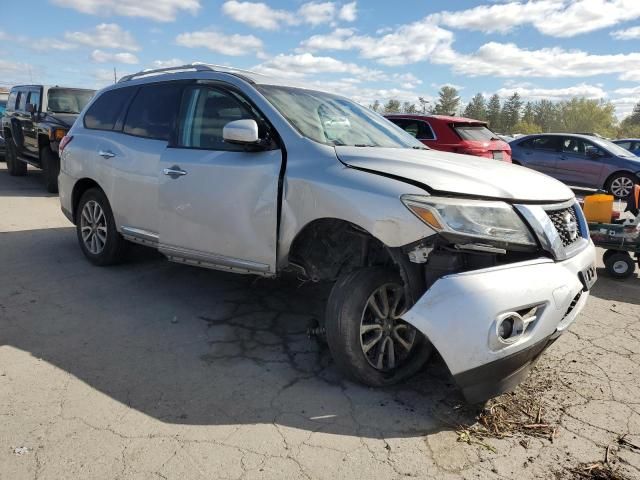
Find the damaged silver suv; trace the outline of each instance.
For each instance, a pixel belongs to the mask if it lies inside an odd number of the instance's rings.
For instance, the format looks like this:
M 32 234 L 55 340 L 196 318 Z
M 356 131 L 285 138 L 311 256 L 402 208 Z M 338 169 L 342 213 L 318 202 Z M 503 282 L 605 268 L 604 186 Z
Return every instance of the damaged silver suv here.
M 155 247 L 172 261 L 233 272 L 274 277 L 289 269 L 312 281 L 334 282 L 323 326 L 334 361 L 346 375 L 369 386 L 395 384 L 420 370 L 435 350 L 440 354 L 469 402 L 481 401 L 514 387 L 527 373 L 534 361 L 575 319 L 584 306 L 595 278 L 594 248 L 582 213 L 570 189 L 549 177 L 521 167 L 429 149 L 384 118 L 341 96 L 294 86 L 254 73 L 222 67 L 197 64 L 133 74 L 96 94 L 61 144 L 60 198 L 63 211 L 76 226 L 80 248 L 91 263 L 105 266 L 119 261 L 127 241 Z

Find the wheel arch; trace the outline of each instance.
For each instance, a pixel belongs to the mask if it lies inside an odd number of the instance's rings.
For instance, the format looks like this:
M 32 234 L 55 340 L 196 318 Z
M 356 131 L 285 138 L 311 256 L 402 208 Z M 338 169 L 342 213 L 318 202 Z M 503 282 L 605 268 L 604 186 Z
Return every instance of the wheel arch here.
M 82 178 L 75 183 L 72 192 L 71 198 L 72 216 L 74 223 L 76 223 L 76 219 L 77 209 L 78 205 L 83 194 L 88 190 L 92 188 L 97 188 L 104 193 L 104 189 L 94 180 L 90 178 Z
M 615 176 L 623 174 L 628 176 L 635 177 L 635 175 L 633 171 L 620 169 L 615 171 L 608 175 L 603 184 L 602 187 L 604 189 L 608 188 L 609 185 Z

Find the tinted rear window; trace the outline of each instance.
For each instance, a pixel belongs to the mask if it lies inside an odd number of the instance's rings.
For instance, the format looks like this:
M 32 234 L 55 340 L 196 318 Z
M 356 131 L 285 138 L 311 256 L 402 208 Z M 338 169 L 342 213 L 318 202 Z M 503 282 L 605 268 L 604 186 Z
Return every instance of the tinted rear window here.
M 429 124 L 423 121 L 415 119 L 388 118 L 394 123 L 414 137 L 420 140 L 432 140 L 436 138 Z
M 140 88 L 129 109 L 124 127 L 124 132 L 132 135 L 161 140 L 168 140 L 176 118 L 183 85 L 178 83 L 164 83 L 144 86 Z
M 103 130 L 119 130 L 121 125 L 116 128 L 116 123 L 125 109 L 136 90 L 134 87 L 110 90 L 105 92 L 90 106 L 84 117 L 84 128 Z
M 454 124 L 453 127 L 456 132 L 462 140 L 479 141 L 489 141 L 493 139 L 497 139 L 497 136 L 490 130 L 486 126 L 482 125 Z

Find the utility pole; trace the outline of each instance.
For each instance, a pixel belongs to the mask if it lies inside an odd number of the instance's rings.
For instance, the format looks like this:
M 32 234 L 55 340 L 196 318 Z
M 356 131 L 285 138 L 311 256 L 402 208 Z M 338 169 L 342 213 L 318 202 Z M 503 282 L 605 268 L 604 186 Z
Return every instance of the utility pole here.
M 114 75 L 114 84 L 117 83 L 117 79 L 116 68 L 115 65 L 113 69 Z

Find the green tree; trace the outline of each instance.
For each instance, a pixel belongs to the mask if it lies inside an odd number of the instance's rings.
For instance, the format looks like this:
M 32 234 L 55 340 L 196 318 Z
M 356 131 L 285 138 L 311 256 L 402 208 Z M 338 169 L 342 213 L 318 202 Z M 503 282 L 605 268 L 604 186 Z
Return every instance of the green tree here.
M 399 100 L 393 99 L 389 99 L 387 103 L 384 106 L 384 113 L 399 113 L 401 109 L 401 105 Z
M 489 123 L 492 130 L 497 131 L 501 131 L 501 103 L 499 95 L 495 94 L 490 97 L 486 110 L 486 119 Z
M 486 120 L 487 114 L 485 98 L 481 93 L 477 93 L 466 106 L 463 113 L 464 117 L 470 118 L 478 120 Z
M 614 136 L 616 123 L 615 112 L 615 107 L 611 103 L 599 100 L 582 98 L 572 98 L 571 100 L 560 102 L 558 105 L 560 120 L 560 130 L 567 132 L 594 132 L 606 136 Z
M 535 124 L 535 116 L 534 107 L 532 102 L 528 101 L 524 106 L 522 114 L 521 122 L 524 123 L 531 124 Z
M 632 112 L 630 116 L 628 117 L 629 121 L 632 125 L 640 125 L 640 100 L 634 107 Z
M 412 114 L 418 113 L 418 110 L 415 104 L 407 101 L 402 103 L 402 111 L 403 113 Z
M 441 115 L 454 115 L 457 113 L 460 102 L 460 97 L 457 90 L 453 87 L 449 86 L 444 86 L 440 89 L 438 102 L 434 105 L 433 113 Z
M 513 133 L 516 126 L 520 119 L 520 113 L 523 103 L 518 93 L 514 92 L 504 103 L 501 113 L 501 129 L 506 133 Z
M 534 114 L 535 124 L 539 125 L 543 133 L 544 132 L 550 132 L 553 130 L 557 130 L 559 119 L 559 114 L 557 106 L 550 100 L 543 99 L 534 104 Z
M 374 111 L 377 112 L 379 112 L 381 108 L 381 104 L 380 104 L 379 100 L 376 99 L 373 104 L 369 105 L 369 108 Z
M 425 114 L 429 111 L 429 107 L 428 106 L 430 102 L 423 97 L 418 97 L 418 99 L 420 106 L 420 113 Z

